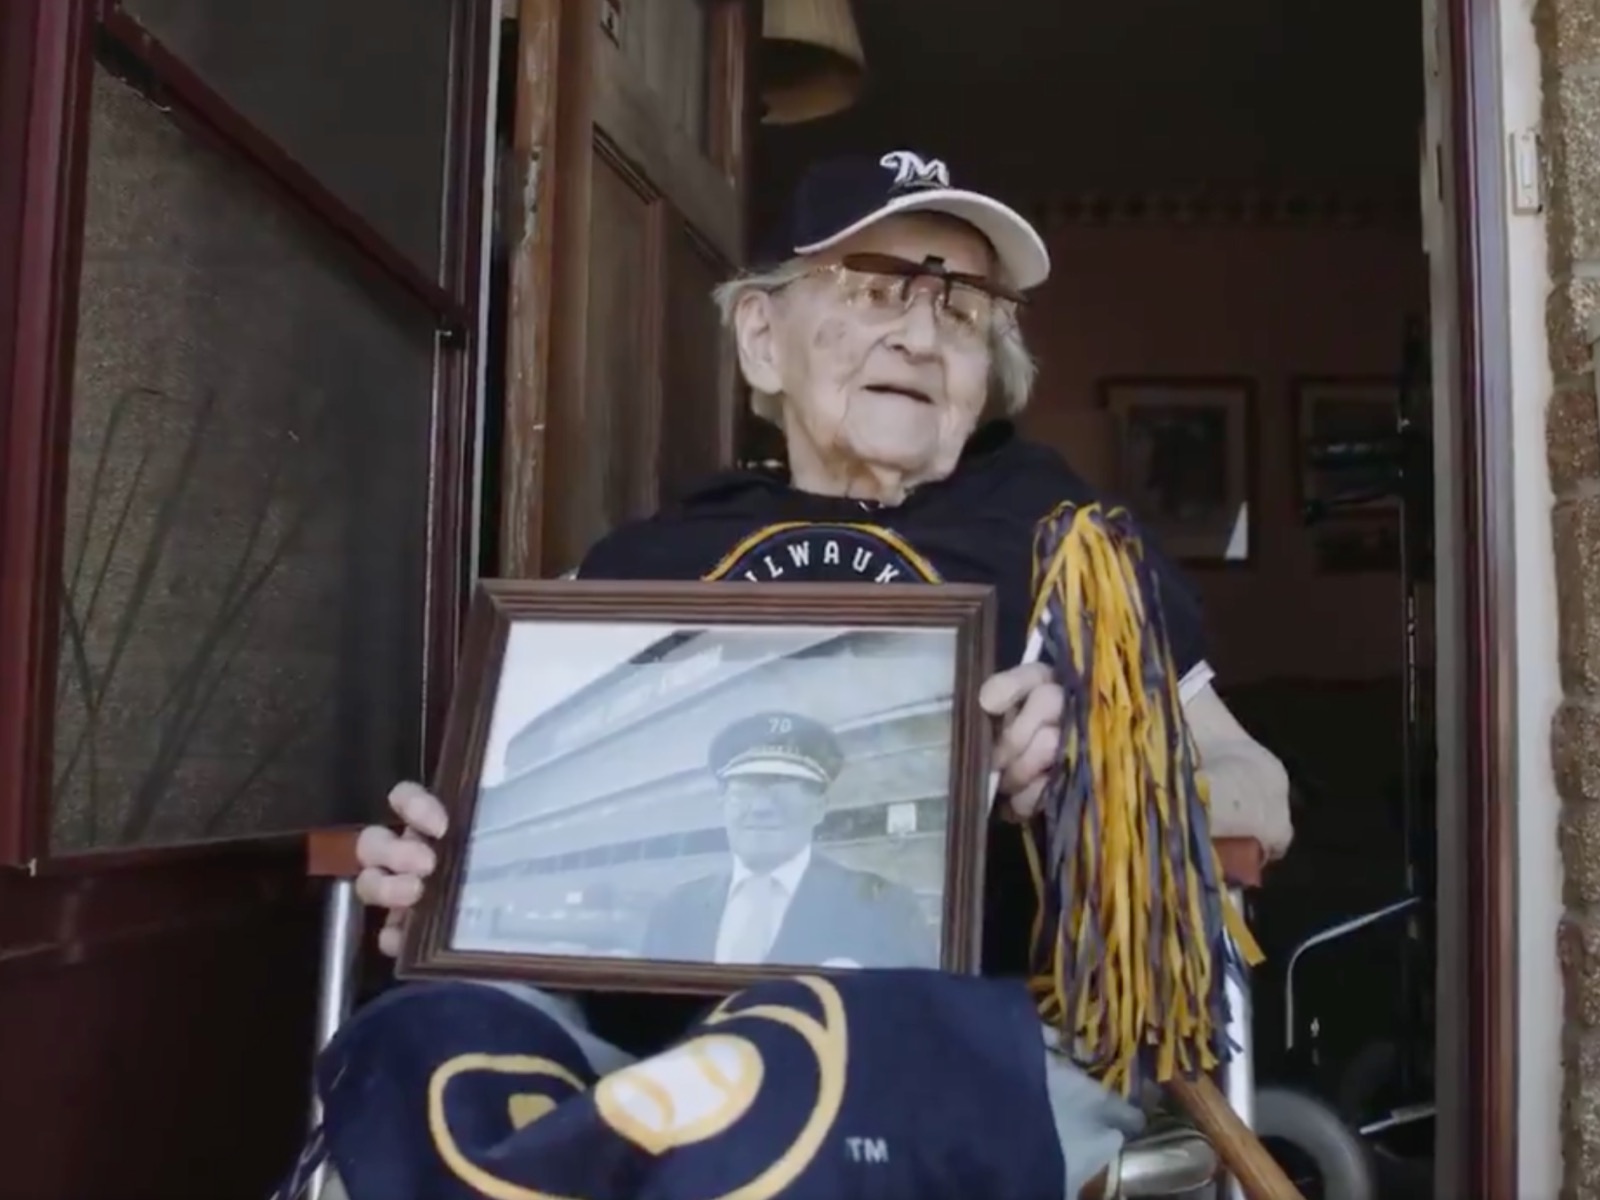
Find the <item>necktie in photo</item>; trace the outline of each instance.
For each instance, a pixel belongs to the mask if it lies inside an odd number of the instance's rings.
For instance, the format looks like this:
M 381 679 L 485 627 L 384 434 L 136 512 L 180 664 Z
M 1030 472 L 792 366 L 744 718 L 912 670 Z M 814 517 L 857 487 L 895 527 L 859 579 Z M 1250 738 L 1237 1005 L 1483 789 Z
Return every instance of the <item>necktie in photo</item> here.
M 735 897 L 739 921 L 729 945 L 727 961 L 737 963 L 759 963 L 764 961 L 776 934 L 783 889 L 771 875 L 751 875 L 738 887 Z

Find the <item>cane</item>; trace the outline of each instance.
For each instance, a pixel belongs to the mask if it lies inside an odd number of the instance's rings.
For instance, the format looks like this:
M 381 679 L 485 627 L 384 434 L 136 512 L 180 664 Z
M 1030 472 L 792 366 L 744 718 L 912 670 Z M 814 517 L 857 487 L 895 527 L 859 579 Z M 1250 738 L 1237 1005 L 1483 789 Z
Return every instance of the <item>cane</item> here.
M 1261 953 L 1226 892 L 1209 828 L 1208 802 L 1193 742 L 1183 717 L 1157 580 L 1125 510 L 1064 504 L 1038 525 L 1034 549 L 1034 608 L 1024 662 L 1048 661 L 1065 694 L 1061 755 L 1041 798 L 1041 819 L 1023 829 L 1040 907 L 1034 930 L 1039 1010 L 1084 1067 L 1111 1088 L 1130 1094 L 1147 1079 L 1162 1085 L 1211 1141 L 1224 1165 L 1251 1200 L 1303 1200 L 1298 1190 L 1207 1075 L 1228 1057 L 1226 977 L 1260 961 Z

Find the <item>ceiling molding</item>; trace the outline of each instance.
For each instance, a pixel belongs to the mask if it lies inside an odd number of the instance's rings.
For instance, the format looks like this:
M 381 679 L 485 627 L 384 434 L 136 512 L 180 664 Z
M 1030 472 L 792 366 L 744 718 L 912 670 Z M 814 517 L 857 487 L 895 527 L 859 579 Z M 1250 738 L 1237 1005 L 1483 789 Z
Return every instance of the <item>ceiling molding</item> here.
M 1414 196 L 1302 191 L 1273 192 L 1241 188 L 1237 190 L 1155 190 L 1067 193 L 1025 205 L 1032 219 L 1044 229 L 1080 226 L 1291 228 L 1361 228 L 1407 230 L 1419 227 L 1418 198 Z

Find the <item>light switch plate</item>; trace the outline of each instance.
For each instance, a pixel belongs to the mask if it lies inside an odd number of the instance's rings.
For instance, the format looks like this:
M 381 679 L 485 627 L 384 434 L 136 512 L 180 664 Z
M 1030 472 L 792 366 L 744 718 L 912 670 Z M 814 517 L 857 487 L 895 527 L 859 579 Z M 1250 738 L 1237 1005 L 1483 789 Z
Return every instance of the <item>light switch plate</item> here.
M 1537 129 L 1525 129 L 1510 134 L 1509 165 L 1512 213 L 1519 215 L 1532 215 L 1542 211 L 1542 192 L 1540 140 Z

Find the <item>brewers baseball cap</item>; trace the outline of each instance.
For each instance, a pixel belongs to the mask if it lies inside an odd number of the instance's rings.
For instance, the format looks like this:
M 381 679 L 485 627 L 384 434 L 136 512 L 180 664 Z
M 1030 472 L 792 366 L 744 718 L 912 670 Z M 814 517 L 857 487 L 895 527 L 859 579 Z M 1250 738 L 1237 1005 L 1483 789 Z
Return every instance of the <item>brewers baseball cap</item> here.
M 908 150 L 894 150 L 879 157 L 855 156 L 823 161 L 811 167 L 800 180 L 780 225 L 762 243 L 760 265 L 771 265 L 793 257 L 825 251 L 883 218 L 906 213 L 941 213 L 965 221 L 985 236 L 992 246 L 1011 284 L 1023 291 L 1043 283 L 1050 273 L 1050 258 L 1041 236 L 1023 216 L 1002 202 L 981 193 L 954 187 L 946 163 Z

